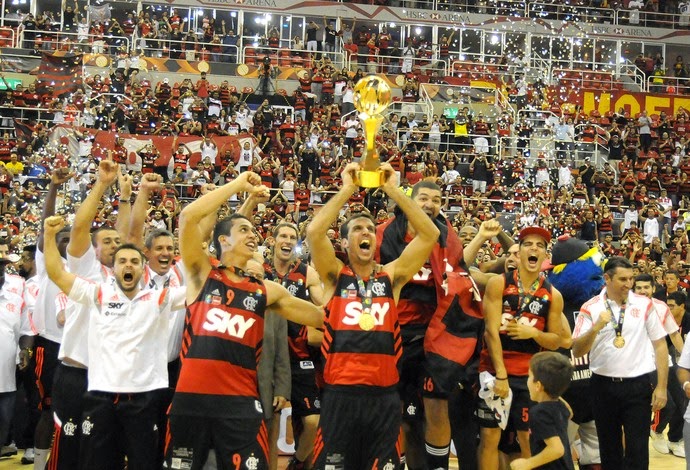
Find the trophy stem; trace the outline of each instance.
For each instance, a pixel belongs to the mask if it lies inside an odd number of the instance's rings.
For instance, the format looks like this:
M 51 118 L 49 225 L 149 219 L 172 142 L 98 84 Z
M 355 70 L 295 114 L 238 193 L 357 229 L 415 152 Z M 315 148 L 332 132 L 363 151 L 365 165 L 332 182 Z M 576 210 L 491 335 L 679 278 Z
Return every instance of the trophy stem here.
M 375 115 L 371 116 L 364 113 L 360 114 L 363 125 L 366 142 L 366 154 L 362 162 L 363 171 L 375 171 L 380 165 L 378 153 L 376 147 L 376 135 L 384 119 L 382 115 Z

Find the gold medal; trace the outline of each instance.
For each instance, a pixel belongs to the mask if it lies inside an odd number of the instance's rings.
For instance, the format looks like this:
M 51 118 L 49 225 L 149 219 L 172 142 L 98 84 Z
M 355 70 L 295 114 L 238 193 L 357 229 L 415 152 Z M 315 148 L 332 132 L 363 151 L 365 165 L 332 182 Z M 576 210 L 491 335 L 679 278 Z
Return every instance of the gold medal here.
M 373 316 L 370 312 L 369 309 L 365 309 L 360 316 L 358 324 L 361 329 L 365 331 L 369 331 L 373 329 L 375 325 L 375 320 Z
M 616 337 L 613 342 L 614 347 L 615 347 L 619 349 L 624 347 L 625 343 L 625 339 L 621 336 L 616 336 Z

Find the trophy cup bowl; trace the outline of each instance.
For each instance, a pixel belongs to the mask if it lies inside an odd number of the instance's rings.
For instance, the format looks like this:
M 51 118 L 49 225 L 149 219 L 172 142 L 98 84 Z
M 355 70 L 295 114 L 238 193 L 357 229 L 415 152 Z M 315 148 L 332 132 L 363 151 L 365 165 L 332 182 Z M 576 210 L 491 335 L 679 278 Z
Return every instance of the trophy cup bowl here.
M 383 174 L 379 169 L 380 161 L 375 141 L 378 130 L 384 119 L 381 115 L 390 104 L 392 92 L 387 82 L 381 77 L 374 75 L 369 75 L 359 80 L 354 89 L 354 106 L 359 112 L 359 118 L 363 125 L 366 142 L 366 151 L 360 163 L 363 169 L 357 173 L 357 184 L 362 187 L 373 188 L 381 186 Z

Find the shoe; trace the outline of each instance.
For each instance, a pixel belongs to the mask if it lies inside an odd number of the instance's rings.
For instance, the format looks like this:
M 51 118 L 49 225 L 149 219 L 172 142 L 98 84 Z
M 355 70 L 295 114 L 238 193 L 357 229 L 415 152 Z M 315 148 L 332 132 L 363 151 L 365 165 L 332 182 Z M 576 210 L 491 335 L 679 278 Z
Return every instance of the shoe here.
M 294 457 L 292 457 L 288 464 L 286 468 L 286 470 L 303 470 L 305 467 L 305 463 L 298 460 Z
M 29 448 L 27 449 L 26 449 L 21 459 L 21 463 L 25 465 L 32 464 L 34 463 L 35 455 L 34 448 Z
M 652 440 L 652 445 L 654 449 L 658 452 L 662 454 L 669 454 L 670 452 L 668 444 L 663 435 L 663 434 L 650 431 L 650 436 Z
M 2 446 L 2 447 L 0 451 L 0 457 L 7 457 L 17 455 L 18 451 L 18 448 L 17 448 L 15 443 L 14 442 L 7 446 Z
M 667 446 L 670 451 L 672 455 L 682 458 L 684 458 L 687 456 L 685 455 L 684 442 L 683 441 L 673 442 L 669 441 Z

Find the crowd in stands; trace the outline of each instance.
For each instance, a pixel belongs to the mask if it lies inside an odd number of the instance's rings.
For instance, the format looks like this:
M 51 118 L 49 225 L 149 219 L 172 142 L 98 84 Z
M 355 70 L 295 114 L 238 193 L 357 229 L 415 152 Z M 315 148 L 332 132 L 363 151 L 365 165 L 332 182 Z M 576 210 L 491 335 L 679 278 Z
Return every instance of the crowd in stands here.
M 211 184 L 222 185 L 246 171 L 255 171 L 271 191 L 269 200 L 256 208 L 254 220 L 263 253 L 269 254 L 275 243 L 272 233 L 280 222 L 296 223 L 303 236 L 316 210 L 329 200 L 342 185 L 342 170 L 366 152 L 366 138 L 354 106 L 354 86 L 375 61 L 374 72 L 404 73 L 399 109 L 389 113 L 375 140 L 379 154 L 399 174 L 400 190 L 410 195 L 413 184 L 427 178 L 443 188 L 443 209 L 462 238 L 463 228 L 480 226 L 485 220 L 500 218 L 506 232 L 514 238 L 522 228 L 537 225 L 547 228 L 555 238 L 566 234 L 600 246 L 604 255 L 628 257 L 637 271 L 652 274 L 657 288 L 663 288 L 665 271 L 678 272 L 682 289 L 690 289 L 690 111 L 680 108 L 675 115 L 642 113 L 632 115 L 624 109 L 601 114 L 595 111 L 589 114 L 550 102 L 543 83 L 523 83 L 520 77 L 510 84 L 518 108 L 532 112 L 515 122 L 508 112 L 489 117 L 453 97 L 447 107 L 458 110 L 453 117 L 437 114 L 427 115 L 406 107 L 419 101 L 420 81 L 443 80 L 436 74 L 427 78 L 405 63 L 406 48 L 413 48 L 415 59 L 431 58 L 431 46 L 422 41 L 400 48 L 387 33 L 354 36 L 355 24 L 345 24 L 340 34 L 352 69 L 336 67 L 326 48 L 322 54 L 297 40 L 290 46 L 305 68 L 295 89 L 278 89 L 274 94 L 283 96 L 284 106 L 267 99 L 255 107 L 245 101 L 257 89 L 235 87 L 230 78 L 201 73 L 198 79 L 154 80 L 142 67 L 144 48 L 166 50 L 170 57 L 200 60 L 236 62 L 237 34 L 223 22 L 203 21 L 203 37 L 183 31 L 183 19 L 175 12 L 157 18 L 144 11 L 139 19 L 130 13 L 122 23 L 88 24 L 78 8 L 67 5 L 62 15 L 63 29 L 86 35 L 66 48 L 94 42 L 85 34 L 100 36 L 114 58 L 108 72 L 89 76 L 77 91 L 67 96 L 40 95 L 34 83 L 12 89 L 0 73 L 8 91 L 0 96 L 4 128 L 20 118 L 31 126 L 31 132 L 5 132 L 0 141 L 1 240 L 7 240 L 10 254 L 18 255 L 37 243 L 48 174 L 60 167 L 68 167 L 74 175 L 57 194 L 56 211 L 70 222 L 96 179 L 99 162 L 93 157 L 90 130 L 165 137 L 197 136 L 202 139 L 200 160 L 191 165 L 192 151 L 183 144 L 173 144 L 172 166 L 156 167 L 157 148 L 147 145 L 131 153 L 120 138 L 106 153 L 130 172 L 135 193 L 146 174 L 160 174 L 165 187 L 153 195 L 145 231 L 167 229 L 177 235 L 179 212 Z M 368 210 L 380 225 L 390 218 L 388 198 L 381 189 L 361 190 L 351 196 L 347 213 Z M 121 195 L 107 191 L 99 206 L 94 225 L 115 227 Z M 535 152 L 531 144 L 542 109 L 555 112 L 539 131 L 554 141 L 552 150 Z M 73 155 L 49 138 L 55 126 L 66 126 L 79 143 L 79 155 Z M 476 266 L 494 262 L 503 252 L 499 244 L 486 242 L 476 257 Z M 25 31 L 51 30 L 56 19 L 43 15 L 23 19 Z M 25 47 L 38 50 L 60 47 L 45 40 L 44 34 L 24 34 Z M 217 145 L 215 138 L 224 136 L 252 137 L 233 150 Z M 273 31 L 258 50 L 257 57 L 281 46 Z M 371 0 L 367 3 L 424 8 L 424 2 Z M 135 34 L 142 40 L 132 53 L 119 48 Z M 672 68 L 678 78 L 689 76 L 681 56 Z M 581 6 L 618 8 L 625 6 L 593 0 Z M 337 223 L 327 233 L 340 253 Z M 244 202 L 240 195 L 221 210 L 225 213 Z M 439 9 L 456 9 L 453 0 L 438 1 Z M 310 257 L 307 243 L 300 245 L 300 256 Z M 442 59 L 452 36 L 437 50 Z M 589 151 L 596 145 L 607 149 L 605 154 Z M 469 8 L 485 8 L 477 1 Z M 665 2 L 670 13 L 675 2 Z M 333 27 L 324 19 L 325 30 Z

